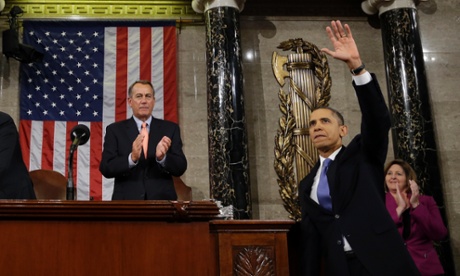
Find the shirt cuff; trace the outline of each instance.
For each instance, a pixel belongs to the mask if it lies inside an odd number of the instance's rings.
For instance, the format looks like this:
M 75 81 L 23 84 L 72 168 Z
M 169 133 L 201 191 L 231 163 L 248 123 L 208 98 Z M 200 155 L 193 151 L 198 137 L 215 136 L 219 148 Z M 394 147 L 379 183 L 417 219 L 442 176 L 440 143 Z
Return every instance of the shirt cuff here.
M 161 161 L 156 158 L 157 163 L 158 163 L 163 167 L 165 167 L 165 163 L 167 156 L 166 154 L 163 159 Z
M 130 153 L 128 157 L 129 167 L 130 168 L 132 168 L 137 165 L 137 162 L 134 162 L 131 157 L 132 154 Z
M 352 76 L 353 80 L 354 81 L 356 85 L 361 86 L 359 85 L 364 85 L 372 81 L 372 77 L 370 73 L 367 70 L 366 72 L 360 75 L 354 76 Z

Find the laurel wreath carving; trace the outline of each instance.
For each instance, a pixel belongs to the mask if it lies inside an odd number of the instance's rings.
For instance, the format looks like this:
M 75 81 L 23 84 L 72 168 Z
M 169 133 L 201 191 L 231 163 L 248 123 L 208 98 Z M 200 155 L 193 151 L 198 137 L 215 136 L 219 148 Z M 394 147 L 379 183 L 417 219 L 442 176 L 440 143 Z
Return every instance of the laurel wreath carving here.
M 244 248 L 235 256 L 234 267 L 234 271 L 233 275 L 244 276 L 251 276 L 255 275 L 260 276 L 275 276 L 275 266 L 273 258 L 273 249 L 261 247 L 250 246 L 245 248 Z
M 279 129 L 275 137 L 275 147 L 274 151 L 275 155 L 274 167 L 278 177 L 277 182 L 280 188 L 279 192 L 285 208 L 289 214 L 289 218 L 298 222 L 301 218 L 300 203 L 298 193 L 298 184 L 301 179 L 296 179 L 296 174 L 294 168 L 294 155 L 296 147 L 293 137 L 293 131 L 296 127 L 295 117 L 293 115 L 291 98 L 289 94 L 280 89 L 278 94 L 280 101 L 279 107 L 282 115 L 279 121 Z M 315 93 L 316 101 L 312 102 L 304 96 L 302 98 L 310 110 L 320 106 L 327 106 L 330 99 L 330 90 L 332 85 L 329 68 L 326 55 L 319 50 L 313 43 L 306 42 L 299 38 L 282 42 L 278 47 L 279 49 L 296 51 L 298 53 L 310 53 L 312 57 L 312 61 L 314 65 L 314 74 L 316 78 Z M 299 90 L 297 87 L 293 87 L 295 91 Z M 316 162 L 316 158 L 309 158 L 311 159 Z M 291 86 L 296 84 L 291 81 Z M 313 155 L 318 156 L 315 152 Z M 296 93 L 303 93 L 301 91 Z
M 277 181 L 280 188 L 279 192 L 285 208 L 289 214 L 289 218 L 298 221 L 301 216 L 298 198 L 298 189 L 295 177 L 293 163 L 295 146 L 292 142 L 293 134 L 293 130 L 295 126 L 295 120 L 291 108 L 291 101 L 290 96 L 280 89 L 279 93 L 280 105 L 280 110 L 283 115 L 279 120 L 279 124 L 280 128 L 275 137 L 275 156 L 274 167 L 278 177 Z

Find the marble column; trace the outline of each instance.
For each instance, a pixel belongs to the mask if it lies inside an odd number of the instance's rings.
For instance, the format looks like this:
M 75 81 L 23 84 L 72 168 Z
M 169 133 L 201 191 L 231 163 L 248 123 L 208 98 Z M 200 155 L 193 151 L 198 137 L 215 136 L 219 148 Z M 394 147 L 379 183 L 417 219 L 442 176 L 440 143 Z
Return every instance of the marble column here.
M 211 197 L 222 202 L 222 206 L 232 206 L 234 219 L 251 219 L 252 207 L 251 202 L 248 153 L 248 143 L 244 105 L 242 61 L 239 21 L 239 13 L 243 8 L 245 0 L 193 0 L 192 5 L 194 11 L 204 13 L 206 30 L 207 84 L 208 114 L 208 133 L 210 188 Z
M 417 11 L 415 3 L 411 0 L 368 0 L 362 3 L 363 10 L 369 14 L 378 11 L 379 15 L 382 34 L 390 110 L 392 118 L 392 134 L 395 157 L 408 161 L 417 173 L 418 183 L 425 194 L 433 196 L 439 207 L 446 226 L 447 222 L 443 194 L 442 179 L 438 162 L 438 155 L 427 81 L 425 72 L 424 57 L 417 19 Z M 449 238 L 441 242 L 437 249 L 447 275 L 455 275 L 451 248 Z

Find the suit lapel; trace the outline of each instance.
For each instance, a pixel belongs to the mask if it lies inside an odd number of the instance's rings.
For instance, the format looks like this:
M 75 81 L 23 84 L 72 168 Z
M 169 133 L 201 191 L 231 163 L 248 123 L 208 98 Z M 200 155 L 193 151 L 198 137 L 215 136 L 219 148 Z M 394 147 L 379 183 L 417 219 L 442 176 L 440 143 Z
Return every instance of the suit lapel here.
M 352 196 L 353 192 L 355 188 L 358 170 L 353 169 L 353 167 L 346 166 L 345 161 L 352 156 L 356 155 L 356 152 L 352 152 L 358 149 L 353 141 L 346 148 L 344 146 L 330 166 L 327 173 L 329 185 L 333 202 L 334 210 L 337 211 L 343 209 L 348 203 Z
M 132 144 L 132 142 L 136 139 L 139 134 L 139 131 L 136 123 L 134 119 L 131 117 L 130 119 L 126 121 L 126 126 L 125 124 L 126 130 L 126 132 L 129 138 L 130 143 Z
M 319 206 L 315 201 L 311 199 L 311 192 L 314 180 L 315 177 L 319 168 L 319 162 L 317 162 L 313 168 L 311 170 L 307 176 L 304 182 L 305 187 L 304 185 L 303 189 L 302 194 L 305 200 L 305 202 L 309 202 L 311 206 Z
M 341 185 L 341 183 L 339 177 L 339 168 L 343 161 L 343 157 L 346 156 L 345 146 L 343 146 L 341 150 L 339 152 L 334 160 L 329 167 L 327 173 L 329 188 L 333 203 L 333 208 L 334 210 L 338 210 L 337 206 L 340 206 L 340 199 L 341 201 L 340 193 L 340 189 L 339 185 Z

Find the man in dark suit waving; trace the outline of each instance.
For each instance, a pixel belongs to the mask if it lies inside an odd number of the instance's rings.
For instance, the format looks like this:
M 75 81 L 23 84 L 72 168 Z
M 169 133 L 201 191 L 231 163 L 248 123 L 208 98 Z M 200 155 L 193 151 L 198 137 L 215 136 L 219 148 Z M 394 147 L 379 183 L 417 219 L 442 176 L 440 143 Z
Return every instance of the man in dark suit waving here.
M 133 112 L 132 118 L 109 125 L 106 130 L 100 170 L 103 175 L 108 178 L 115 178 L 112 200 L 176 200 L 177 196 L 174 186 L 172 176 L 181 176 L 187 168 L 187 161 L 182 149 L 182 143 L 179 126 L 173 122 L 157 119 L 151 115 L 155 104 L 154 86 L 148 81 L 136 81 L 128 89 L 128 102 Z
M 357 135 L 346 147 L 342 145 L 342 139 L 348 131 L 341 114 L 332 108 L 318 108 L 311 113 L 309 125 L 309 135 L 320 156 L 320 160 L 307 176 L 300 183 L 300 196 L 302 212 L 302 240 L 304 248 L 302 260 L 306 272 L 301 275 L 320 275 L 320 264 L 323 257 L 325 264 L 325 270 L 328 275 L 420 275 L 413 262 L 385 207 L 384 198 L 383 169 L 388 147 L 388 134 L 390 127 L 389 113 L 375 76 L 365 70 L 350 29 L 346 23 L 343 27 L 340 21 L 333 21 L 326 31 L 334 47 L 333 51 L 326 48 L 321 50 L 336 59 L 344 61 L 351 72 L 354 86 L 362 114 L 361 134 Z

